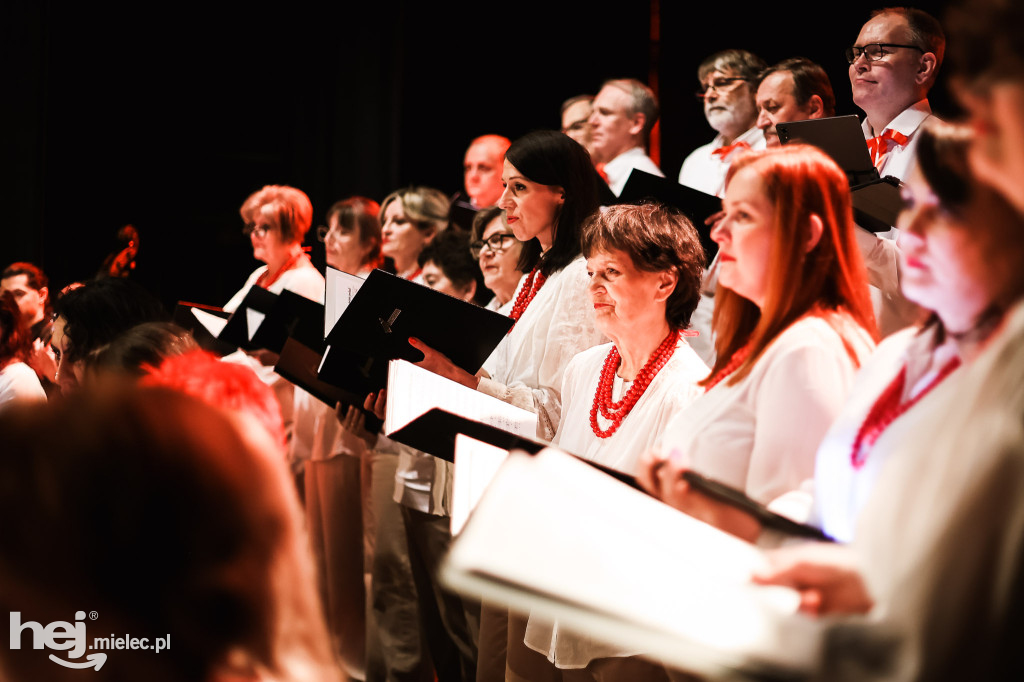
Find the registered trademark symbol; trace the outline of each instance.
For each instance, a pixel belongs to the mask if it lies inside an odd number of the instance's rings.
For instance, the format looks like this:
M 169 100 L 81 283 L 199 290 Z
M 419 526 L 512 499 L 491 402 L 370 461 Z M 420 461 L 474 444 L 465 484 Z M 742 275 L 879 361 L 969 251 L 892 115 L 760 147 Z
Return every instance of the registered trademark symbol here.
M 99 616 L 98 612 L 94 611 L 90 611 L 89 616 L 90 620 L 97 620 Z

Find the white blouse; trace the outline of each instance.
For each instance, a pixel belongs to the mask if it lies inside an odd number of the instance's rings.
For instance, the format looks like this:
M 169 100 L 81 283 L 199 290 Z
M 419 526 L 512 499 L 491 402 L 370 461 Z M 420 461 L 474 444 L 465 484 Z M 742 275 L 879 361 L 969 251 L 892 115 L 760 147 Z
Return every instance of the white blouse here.
M 538 414 L 538 437 L 549 441 L 556 433 L 561 413 L 561 389 L 564 370 L 574 355 L 607 340 L 595 327 L 593 307 L 587 292 L 589 285 L 585 259 L 581 256 L 549 277 L 512 330 L 499 344 L 485 364 L 491 378 L 482 378 L 478 387 L 480 391 Z M 520 279 L 513 301 L 527 278 Z
M 605 360 L 613 345 L 609 343 L 586 350 L 575 356 L 566 369 L 562 387 L 563 414 L 553 444 L 571 453 L 612 468 L 632 474 L 639 456 L 653 447 L 671 419 L 696 399 L 704 390 L 696 384 L 708 375 L 709 369 L 681 336 L 672 357 L 658 373 L 614 434 L 607 438 L 600 438 L 592 431 L 590 413 Z M 613 385 L 613 399 L 619 401 L 632 384 L 616 376 Z M 606 429 L 610 423 L 599 415 L 599 426 Z
M 563 416 L 553 444 L 571 453 L 627 473 L 633 473 L 640 455 L 652 448 L 671 419 L 694 401 L 704 390 L 696 384 L 707 376 L 710 370 L 690 347 L 684 337 L 680 337 L 673 356 L 656 376 L 615 433 L 605 440 L 596 436 L 590 426 L 590 412 L 605 359 L 614 344 L 606 344 L 589 349 L 575 356 L 565 371 L 562 394 Z M 528 647 L 544 655 L 559 668 L 582 668 L 597 658 L 634 655 L 643 652 L 628 651 L 619 646 L 599 642 L 584 635 L 565 631 L 555 623 L 530 616 L 524 640 Z M 613 386 L 613 399 L 619 400 L 631 384 L 616 376 Z M 606 429 L 609 423 L 599 416 L 599 425 Z
M 927 428 L 933 416 L 933 409 L 941 384 L 922 397 L 918 403 L 891 423 L 883 432 L 868 453 L 861 468 L 854 468 L 851 458 L 854 440 L 873 405 L 899 373 L 902 367 L 907 366 L 908 372 L 901 403 L 919 395 L 935 381 L 939 370 L 957 356 L 954 345 L 946 344 L 935 348 L 936 328 L 932 327 L 922 331 L 914 326 L 885 339 L 857 375 L 848 400 L 818 449 L 813 484 L 813 501 L 809 521 L 837 540 L 847 542 L 852 541 L 858 516 L 873 490 L 885 463 L 899 452 L 903 445 Z
M 0 369 L 0 411 L 16 401 L 27 400 L 40 400 L 45 401 L 47 397 L 34 370 L 23 362 L 12 362 Z
M 841 318 L 842 336 L 823 317 L 805 316 L 789 326 L 768 346 L 746 377 L 731 386 L 727 378 L 713 387 L 670 422 L 659 446 L 665 452 L 679 450 L 689 467 L 709 477 L 745 492 L 749 497 L 765 503 L 800 487 L 801 483 L 812 476 L 817 448 L 847 398 L 857 367 L 842 343 L 845 336 L 859 360 L 869 355 L 874 345 L 867 332 L 845 317 Z

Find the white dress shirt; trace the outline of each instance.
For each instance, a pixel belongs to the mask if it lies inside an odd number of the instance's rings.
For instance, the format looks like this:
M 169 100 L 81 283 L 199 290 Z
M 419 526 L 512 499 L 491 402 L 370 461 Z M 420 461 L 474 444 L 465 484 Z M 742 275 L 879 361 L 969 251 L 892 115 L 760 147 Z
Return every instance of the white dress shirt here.
M 605 164 L 604 170 L 610 188 L 615 195 L 619 196 L 626 183 L 631 172 L 635 168 L 660 177 L 664 177 L 663 173 L 641 147 L 635 147 L 624 152 Z
M 723 137 L 720 133 L 710 143 L 697 148 L 685 159 L 679 174 L 679 183 L 712 195 L 723 196 L 726 176 L 731 163 L 743 150 L 735 149 L 724 157 L 714 154 L 715 150 L 725 146 Z M 763 150 L 766 146 L 763 130 L 753 127 L 736 138 L 732 144 L 745 143 L 752 150 Z

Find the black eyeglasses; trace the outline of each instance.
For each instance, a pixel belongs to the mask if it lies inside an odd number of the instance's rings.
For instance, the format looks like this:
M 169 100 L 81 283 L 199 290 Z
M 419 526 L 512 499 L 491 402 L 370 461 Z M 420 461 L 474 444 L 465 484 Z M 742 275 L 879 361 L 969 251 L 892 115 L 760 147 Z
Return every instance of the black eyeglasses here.
M 853 64 L 862 54 L 868 62 L 880 61 L 883 57 L 892 53 L 886 48 L 895 48 L 914 49 L 924 54 L 925 50 L 915 45 L 874 43 L 861 46 L 853 46 L 846 49 L 845 54 L 848 63 Z
M 701 100 L 705 99 L 708 93 L 713 90 L 719 93 L 727 92 L 735 88 L 737 83 L 749 81 L 751 79 L 740 77 L 734 77 L 726 78 L 713 78 L 703 90 L 695 94 L 696 98 Z
M 250 223 L 245 225 L 242 230 L 242 234 L 247 237 L 254 234 L 258 239 L 262 239 L 266 234 L 269 228 L 267 225 L 258 225 Z
M 479 240 L 475 241 L 470 244 L 470 250 L 474 259 L 478 259 L 483 251 L 485 247 L 494 253 L 500 253 L 509 248 L 517 241 L 513 233 L 495 233 L 485 240 Z

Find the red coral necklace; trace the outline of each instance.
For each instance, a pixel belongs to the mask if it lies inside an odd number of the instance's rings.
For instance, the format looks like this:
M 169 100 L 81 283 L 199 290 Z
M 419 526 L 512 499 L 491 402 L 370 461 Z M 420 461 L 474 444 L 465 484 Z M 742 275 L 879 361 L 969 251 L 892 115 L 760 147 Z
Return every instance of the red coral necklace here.
M 874 403 L 860 427 L 854 440 L 851 453 L 851 463 L 854 469 L 862 468 L 872 448 L 887 427 L 924 397 L 962 364 L 960 358 L 953 358 L 942 367 L 933 381 L 919 393 L 905 402 L 901 403 L 907 377 L 907 368 L 905 364 L 900 372 Z
M 616 432 L 624 419 L 644 393 L 654 378 L 674 354 L 681 332 L 673 328 L 652 354 L 620 401 L 616 402 L 612 400 L 615 375 L 621 363 L 621 358 L 616 347 L 612 347 L 605 360 L 596 391 L 590 415 L 591 428 L 598 438 L 608 438 Z M 598 420 L 598 413 L 605 419 L 611 421 L 611 425 L 606 429 L 601 429 Z
M 547 277 L 539 270 L 539 266 L 535 266 L 530 272 L 526 280 L 517 297 L 510 314 L 511 319 L 518 321 L 525 312 L 529 305 L 543 286 L 546 281 Z

